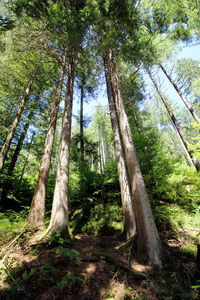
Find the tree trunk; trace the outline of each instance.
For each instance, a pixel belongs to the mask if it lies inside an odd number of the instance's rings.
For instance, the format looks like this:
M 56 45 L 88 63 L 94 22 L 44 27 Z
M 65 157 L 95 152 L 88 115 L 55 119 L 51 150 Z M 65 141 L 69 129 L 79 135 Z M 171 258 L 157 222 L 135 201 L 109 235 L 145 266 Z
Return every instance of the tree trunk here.
M 127 240 L 132 239 L 136 234 L 136 229 L 135 218 L 133 209 L 133 205 L 130 185 L 124 153 L 120 134 L 119 125 L 117 117 L 116 108 L 113 96 L 111 84 L 110 77 L 105 64 L 105 70 L 107 90 L 109 106 L 110 110 L 110 114 L 112 129 L 114 138 L 115 154 L 117 162 L 118 173 L 121 193 L 122 208 L 123 212 L 124 220 L 124 233 Z
M 57 82 L 55 94 L 54 98 L 54 102 L 51 113 L 49 126 L 47 132 L 44 145 L 44 148 L 40 164 L 38 179 L 35 188 L 33 196 L 30 210 L 28 218 L 28 223 L 30 227 L 36 230 L 42 230 L 44 227 L 45 202 L 46 192 L 46 188 L 47 184 L 52 152 L 53 144 L 55 133 L 56 128 L 57 116 L 59 109 L 60 95 L 61 97 L 63 79 L 66 65 L 65 66 L 65 60 L 62 65 L 60 74 Z
M 0 153 L 0 172 L 1 172 L 3 168 L 4 162 L 7 156 L 7 154 L 9 150 L 12 139 L 14 135 L 20 119 L 24 109 L 29 96 L 32 83 L 32 81 L 30 81 L 26 89 L 22 99 L 19 105 L 17 113 L 15 118 L 14 119 L 11 127 L 4 143 Z
M 65 105 L 62 124 L 62 129 L 61 133 L 59 151 L 58 156 L 58 160 L 56 180 L 53 201 L 51 217 L 49 226 L 48 231 L 52 231 L 57 230 L 64 233 L 67 228 L 68 218 L 68 192 L 69 162 L 70 146 L 71 126 L 72 112 L 73 96 L 74 74 L 74 69 L 75 69 L 73 56 L 68 61 L 68 74 L 67 89 L 65 99 Z
M 84 158 L 84 120 L 83 111 L 84 93 L 84 82 L 85 84 L 84 74 L 83 76 L 80 89 L 80 125 L 80 164 L 79 162 L 80 170 L 80 190 L 83 195 L 84 193 L 85 188 L 84 179 L 84 165 L 85 167 Z
M 80 104 L 80 144 L 81 160 L 85 159 L 84 158 L 84 126 L 83 113 L 83 109 L 84 93 L 84 89 L 82 85 L 81 89 Z
M 192 153 L 189 149 L 189 145 L 185 136 L 182 130 L 179 125 L 177 120 L 173 112 L 164 96 L 162 94 L 159 88 L 150 71 L 148 70 L 147 69 L 148 74 L 156 89 L 158 94 L 160 97 L 167 111 L 179 137 L 181 141 L 182 146 L 189 162 L 191 166 L 197 170 L 199 170 L 198 169 L 194 160 L 193 159 Z
M 161 245 L 160 240 L 151 209 L 139 164 L 136 153 L 135 147 L 133 141 L 129 123 L 125 110 L 123 100 L 122 101 L 119 85 L 119 81 L 115 63 L 112 51 L 110 51 L 107 59 L 107 63 L 110 76 L 113 94 L 116 105 L 118 118 L 119 118 L 120 131 L 122 139 L 128 171 L 129 176 L 131 185 L 132 193 L 134 201 L 134 207 L 138 236 L 143 248 L 145 248 L 148 257 L 155 267 L 160 269 L 162 268 L 161 255 Z
M 11 159 L 7 172 L 7 177 L 3 182 L 1 185 L 0 190 L 0 201 L 1 201 L 7 197 L 7 192 L 11 187 L 11 183 L 10 178 L 13 174 L 14 170 L 16 164 L 21 150 L 23 145 L 23 143 L 29 127 L 31 119 L 32 119 L 34 113 L 33 109 L 29 114 L 26 122 L 24 126 L 23 130 L 17 143 L 17 145 Z
M 27 122 L 26 122 L 20 137 L 18 141 L 17 145 L 14 152 L 8 169 L 8 175 L 11 176 L 12 176 L 13 172 L 19 156 L 20 152 L 22 148 L 23 144 L 25 138 L 31 121 L 34 114 L 34 110 L 32 110 L 29 114 L 27 118 Z
M 21 185 L 22 181 L 27 165 L 29 159 L 30 151 L 35 135 L 35 132 L 33 132 L 30 143 L 29 143 L 27 151 L 27 155 L 25 159 L 23 169 L 22 167 L 21 175 L 19 181 L 19 185 Z
M 196 122 L 200 123 L 200 119 L 199 117 L 194 110 L 190 102 L 186 99 L 181 91 L 176 84 L 172 78 L 167 72 L 163 65 L 161 64 L 159 64 L 159 66 L 162 70 L 170 82 L 173 86 L 174 88 L 177 92 L 180 97 L 185 105 L 188 109 L 190 113 Z

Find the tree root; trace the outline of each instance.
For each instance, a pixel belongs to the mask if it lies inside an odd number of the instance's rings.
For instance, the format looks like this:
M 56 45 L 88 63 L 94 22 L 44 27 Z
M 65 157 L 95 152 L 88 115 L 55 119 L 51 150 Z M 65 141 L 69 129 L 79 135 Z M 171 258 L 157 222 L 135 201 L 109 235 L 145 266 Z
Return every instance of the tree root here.
M 133 241 L 133 239 L 129 239 L 128 241 L 123 242 L 115 248 L 118 250 L 123 249 L 127 247 L 131 246 L 131 245 Z

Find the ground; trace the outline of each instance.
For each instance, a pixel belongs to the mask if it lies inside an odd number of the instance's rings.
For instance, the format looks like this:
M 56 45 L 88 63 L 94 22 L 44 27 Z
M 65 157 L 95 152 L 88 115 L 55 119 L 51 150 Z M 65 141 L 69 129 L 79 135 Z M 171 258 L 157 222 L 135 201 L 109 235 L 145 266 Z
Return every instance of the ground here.
M 168 241 L 168 244 L 164 245 L 164 267 L 163 271 L 156 271 L 149 265 L 139 263 L 135 258 L 130 243 L 126 244 L 118 236 L 101 236 L 77 235 L 70 241 L 57 236 L 51 243 L 42 243 L 38 245 L 30 246 L 27 242 L 28 238 L 25 239 L 21 236 L 8 248 L 3 247 L 4 252 L 1 275 L 2 275 L 1 284 L 0 299 L 10 300 L 8 299 L 21 300 L 25 299 L 52 300 L 57 300 L 62 299 L 75 300 L 79 299 L 84 300 L 124 300 L 133 299 L 142 300 L 147 299 L 151 300 L 164 299 L 169 300 L 188 299 L 199 299 L 198 266 L 195 261 L 194 257 L 188 256 L 181 252 L 180 244 L 175 240 Z

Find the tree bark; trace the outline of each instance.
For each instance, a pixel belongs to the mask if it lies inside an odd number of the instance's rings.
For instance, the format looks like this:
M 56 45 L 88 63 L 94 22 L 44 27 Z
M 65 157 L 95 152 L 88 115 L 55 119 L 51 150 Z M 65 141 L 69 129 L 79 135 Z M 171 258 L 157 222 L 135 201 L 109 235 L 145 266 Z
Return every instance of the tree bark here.
M 59 77 L 57 82 L 55 94 L 54 98 L 54 102 L 51 113 L 50 120 L 45 140 L 43 153 L 41 159 L 38 177 L 33 196 L 30 210 L 28 218 L 28 223 L 30 227 L 36 230 L 42 230 L 44 227 L 45 202 L 46 192 L 46 188 L 47 184 L 50 165 L 54 138 L 55 134 L 57 119 L 57 115 L 59 110 L 60 96 L 61 96 L 63 79 L 66 65 L 65 64 L 65 58 L 64 60 L 61 69 Z
M 199 117 L 194 110 L 190 102 L 186 99 L 181 91 L 176 84 L 172 78 L 167 72 L 163 65 L 161 64 L 159 64 L 159 66 L 162 70 L 170 82 L 173 86 L 174 88 L 177 92 L 180 97 L 185 105 L 188 109 L 193 118 L 196 122 L 200 123 L 200 119 Z
M 191 166 L 197 170 L 198 170 L 196 163 L 193 158 L 192 153 L 189 149 L 189 145 L 185 136 L 182 130 L 179 125 L 177 120 L 171 108 L 166 99 L 162 94 L 159 87 L 156 82 L 151 73 L 150 70 L 147 69 L 148 74 L 152 82 L 155 87 L 157 92 L 161 99 L 167 111 L 179 137 L 183 148 L 187 158 Z
M 69 56 L 68 69 L 68 75 L 67 88 L 65 100 L 65 105 L 62 124 L 62 128 L 59 147 L 58 160 L 56 180 L 53 201 L 51 217 L 49 226 L 47 231 L 52 231 L 57 230 L 61 233 L 67 231 L 68 219 L 68 196 L 69 162 L 70 146 L 71 126 L 72 112 L 73 96 L 74 74 L 75 65 L 74 64 L 74 58 Z
M 110 114 L 112 129 L 114 138 L 115 154 L 117 162 L 117 166 L 119 179 L 121 194 L 122 208 L 124 219 L 124 234 L 127 240 L 132 239 L 136 234 L 136 227 L 135 218 L 134 214 L 133 207 L 132 197 L 130 184 L 128 176 L 127 168 L 125 160 L 124 151 L 122 144 L 117 116 L 115 103 L 114 101 L 109 73 L 108 74 L 106 63 L 104 63 L 106 79 L 107 91 L 109 106 L 110 110 Z
M 15 118 L 14 119 L 11 127 L 4 143 L 0 153 L 0 172 L 2 171 L 5 160 L 6 160 L 7 154 L 9 150 L 12 139 L 14 135 L 20 119 L 24 109 L 29 96 L 32 83 L 32 81 L 30 81 L 27 86 L 27 88 L 26 88 L 22 99 L 19 105 L 17 113 Z
M 123 144 L 128 171 L 129 176 L 130 180 L 132 193 L 134 201 L 134 207 L 138 236 L 141 243 L 146 252 L 149 259 L 153 264 L 155 268 L 162 269 L 161 254 L 161 244 L 157 229 L 155 223 L 145 187 L 139 164 L 136 153 L 135 147 L 133 141 L 129 123 L 126 113 L 119 86 L 119 81 L 115 63 L 112 50 L 110 51 L 107 59 L 107 63 L 111 81 L 112 88 L 117 110 L 117 114 L 119 119 L 120 130 Z

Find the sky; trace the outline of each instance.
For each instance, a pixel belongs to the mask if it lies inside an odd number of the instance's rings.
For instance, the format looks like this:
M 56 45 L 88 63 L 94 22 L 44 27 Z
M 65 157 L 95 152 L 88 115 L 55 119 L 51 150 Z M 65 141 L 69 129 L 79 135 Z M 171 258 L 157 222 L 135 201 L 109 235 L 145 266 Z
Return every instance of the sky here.
M 104 108 L 108 107 L 108 104 L 106 90 L 105 82 L 99 89 L 99 92 L 97 98 L 92 100 L 88 103 L 84 103 L 84 114 L 85 114 L 90 117 L 95 113 L 96 107 L 100 105 Z M 182 50 L 175 56 L 179 59 L 186 58 L 190 58 L 198 60 L 200 60 L 200 45 L 196 46 L 191 46 L 183 47 Z M 171 100 L 172 99 L 174 100 L 172 101 L 181 105 L 181 103 L 179 99 L 179 97 L 171 85 L 164 77 L 160 71 L 159 77 L 161 78 L 163 92 L 167 93 Z M 79 109 L 79 99 L 78 95 L 75 95 L 74 103 L 73 112 L 74 115 L 78 115 Z M 73 120 L 74 124 L 75 120 Z

